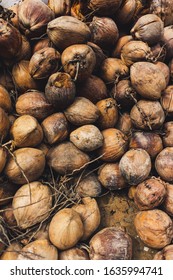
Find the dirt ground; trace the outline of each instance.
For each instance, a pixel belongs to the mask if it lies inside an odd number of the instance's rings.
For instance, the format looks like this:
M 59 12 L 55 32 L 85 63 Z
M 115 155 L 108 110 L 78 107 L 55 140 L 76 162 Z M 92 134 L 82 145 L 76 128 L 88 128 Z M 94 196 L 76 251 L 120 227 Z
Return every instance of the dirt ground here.
M 123 191 L 113 192 L 107 194 L 97 199 L 98 204 L 101 212 L 101 223 L 99 228 L 101 229 L 105 227 L 112 226 L 125 227 L 126 231 L 131 237 L 133 241 L 133 259 L 136 260 L 152 260 L 154 255 L 154 254 L 158 251 L 153 249 L 149 248 L 141 241 L 137 235 L 134 225 L 133 221 L 136 214 L 139 211 L 132 200 L 128 198 L 128 190 Z

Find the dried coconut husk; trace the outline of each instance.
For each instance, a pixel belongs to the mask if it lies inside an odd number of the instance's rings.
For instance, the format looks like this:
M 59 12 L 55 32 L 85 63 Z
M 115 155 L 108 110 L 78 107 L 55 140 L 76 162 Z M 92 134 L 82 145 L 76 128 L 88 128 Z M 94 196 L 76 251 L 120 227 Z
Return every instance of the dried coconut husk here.
M 137 206 L 140 210 L 147 210 L 151 209 L 156 208 L 163 203 L 166 198 L 167 194 L 167 187 L 166 183 L 158 178 L 157 178 L 154 177 L 147 180 L 145 180 L 141 183 L 138 185 L 137 185 L 134 196 L 134 201 Z
M 154 130 L 160 128 L 163 124 L 165 119 L 165 115 L 162 107 L 159 101 L 141 100 L 140 100 L 133 106 L 130 113 L 130 117 L 132 122 L 135 127 L 140 129 L 147 130 Z
M 173 85 L 168 85 L 165 90 L 164 90 L 160 101 L 163 108 L 166 114 L 170 116 L 173 116 Z
M 10 201 L 10 203 L 9 203 L 4 206 L 3 205 L 2 212 L 2 217 L 4 221 L 5 224 L 6 222 L 7 227 L 15 228 L 17 227 L 17 223 L 15 218 L 14 215 L 12 205 L 12 200 L 13 196 L 12 194 Z M 14 190 L 13 193 L 17 192 L 16 191 L 16 189 L 14 186 Z
M 164 26 L 172 25 L 173 23 L 173 16 L 172 18 L 173 8 L 172 1 L 168 0 L 151 0 L 150 7 L 150 12 L 159 16 L 164 23 Z
M 72 207 L 80 216 L 83 223 L 84 231 L 83 235 L 81 239 L 82 240 L 86 240 L 95 232 L 99 225 L 101 220 L 101 216 L 99 208 L 97 202 L 94 198 L 86 197 L 84 198 L 82 198 L 82 203 L 77 204 Z
M 77 96 L 85 97 L 85 98 L 89 99 L 92 103 L 96 104 L 99 101 L 108 97 L 108 95 L 106 85 L 103 80 L 98 77 L 94 75 L 91 75 L 90 77 L 82 82 L 77 84 L 76 86 Z
M 33 46 L 32 49 L 32 54 L 34 54 L 36 52 L 41 50 L 42 49 L 46 47 L 53 47 L 53 44 L 48 37 L 44 37 L 46 38 L 41 38 L 41 39 L 36 41 Z
M 162 138 L 157 134 L 153 132 L 134 132 L 131 136 L 129 144 L 130 149 L 131 148 L 141 148 L 147 151 L 151 158 L 155 158 L 159 152 L 160 153 L 163 149 L 163 145 Z
M 68 121 L 73 124 L 78 126 L 95 123 L 98 118 L 99 118 L 100 112 L 96 105 L 95 105 L 88 99 L 84 97 L 76 97 L 74 101 L 64 112 L 65 115 Z
M 116 101 L 113 99 L 115 98 L 105 98 L 107 99 L 103 99 L 97 102 L 96 105 L 100 112 L 100 115 L 96 123 L 97 123 L 97 126 L 102 130 L 109 128 L 113 128 L 117 122 L 118 120 L 118 107 Z
M 17 241 L 12 243 L 11 242 L 11 246 L 10 244 L 7 249 L 3 252 L 0 258 L 0 260 L 17 260 L 18 256 L 19 255 L 21 250 L 22 250 L 22 245 L 18 242 Z
M 129 69 L 124 63 L 121 59 L 109 57 L 104 60 L 101 66 L 100 73 L 100 77 L 107 83 L 116 83 L 118 82 L 120 78 L 125 77 L 129 74 Z
M 138 1 L 134 0 L 125 0 L 125 2 L 124 0 L 116 13 L 116 15 L 115 17 L 117 22 L 122 25 L 130 23 L 133 19 L 136 11 L 136 9 L 138 5 Z
M 62 51 L 66 48 L 74 44 L 83 44 L 87 42 L 90 38 L 91 33 L 89 27 L 83 22 L 71 16 L 60 16 L 62 17 L 58 17 L 51 21 L 49 21 L 47 28 L 47 34 L 52 43 L 55 45 L 58 50 Z
M 39 120 L 43 120 L 44 119 L 48 116 L 52 114 L 54 110 L 52 104 L 48 102 L 48 101 L 45 97 L 44 93 L 36 90 L 30 90 L 20 96 L 19 97 L 16 101 L 15 108 L 16 106 L 16 112 L 20 115 L 24 115 L 28 114 L 34 117 Z
M 130 35 L 125 35 L 121 37 L 120 37 L 117 42 L 115 47 L 112 53 L 112 57 L 116 58 L 120 58 L 121 56 L 121 51 L 124 45 L 133 40 L 133 37 Z
M 128 260 L 132 259 L 132 240 L 130 236 L 126 233 L 124 229 L 120 228 L 112 227 L 105 227 L 105 228 L 96 233 L 90 240 L 89 245 L 89 255 L 91 260 Z
M 65 15 L 69 15 L 70 13 L 71 4 L 71 0 L 58 0 L 60 1 L 52 0 L 48 0 L 48 6 L 54 13 L 56 17 L 62 16 Z
M 38 84 L 32 77 L 29 72 L 29 61 L 27 60 L 22 60 L 13 65 L 12 71 L 12 75 L 14 82 L 15 85 L 20 94 L 24 93 L 25 91 L 33 89 L 37 89 L 39 88 Z
M 148 45 L 148 44 L 142 41 L 138 41 L 132 40 L 124 44 L 124 45 L 121 50 L 121 58 L 124 63 L 129 67 L 130 66 L 134 63 L 139 61 L 154 61 L 155 59 L 152 53 L 151 49 Z
M 123 132 L 125 135 L 129 136 L 131 135 L 132 127 L 132 121 L 129 113 L 125 112 L 119 116 L 118 122 L 116 126 L 116 128 Z
M 119 166 L 119 163 L 106 163 L 99 168 L 98 173 L 98 179 L 105 188 L 109 190 L 115 190 L 122 189 L 128 187 L 128 185 L 121 173 Z
M 26 1 L 20 3 L 18 7 L 18 11 L 19 25 L 20 30 L 29 38 L 39 37 L 39 36 L 44 34 L 45 33 L 47 24 L 54 18 L 54 14 L 52 11 L 43 1 L 39 0 L 24 0 Z
M 115 45 L 119 37 L 119 32 L 116 24 L 111 18 L 107 17 L 98 17 L 94 16 L 89 26 L 89 27 L 91 31 L 91 41 L 102 48 L 102 49 L 107 50 L 112 49 Z
M 166 58 L 168 59 L 172 59 L 173 55 L 173 46 L 172 48 L 173 44 L 173 25 L 169 25 L 171 26 L 166 26 L 164 29 L 164 31 L 162 39 L 162 43 L 165 47 L 166 51 Z
M 7 113 L 11 112 L 12 108 L 12 104 L 11 100 L 10 95 L 7 90 L 4 86 L 0 84 L 0 106 L 3 110 L 4 108 L 4 111 L 9 112 Z
M 165 77 L 161 70 L 154 64 L 149 62 L 136 62 L 131 66 L 130 71 L 130 76 L 132 85 L 137 92 L 144 98 L 150 99 L 151 100 L 155 100 L 160 99 L 161 95 L 163 91 L 166 87 L 166 82 Z
M 40 50 L 35 52 L 31 58 L 29 64 L 29 71 L 31 76 L 35 79 L 44 79 L 49 77 L 49 76 L 57 71 L 59 67 L 60 57 L 60 53 L 53 48 L 49 47 L 45 47 Z
M 155 254 L 153 260 L 173 260 L 173 245 L 168 245 L 166 246 L 160 251 Z
M 163 141 L 164 147 L 173 147 L 173 121 L 168 121 L 170 122 L 165 122 L 163 127 L 163 131 L 164 133 L 162 137 Z
M 9 119 L 8 116 L 4 110 L 0 107 L 0 141 L 3 142 L 7 135 L 9 131 L 10 125 Z
M 24 246 L 20 252 L 17 257 L 17 260 L 57 260 L 58 258 L 58 252 L 57 248 L 50 243 L 51 242 L 46 239 L 42 239 L 44 240 L 36 240 Z
M 173 59 L 171 59 L 169 63 L 170 75 L 171 81 L 173 81 Z
M 54 169 L 58 173 L 63 175 L 76 172 L 76 171 L 80 171 L 83 168 L 89 163 L 90 159 L 88 155 L 80 150 L 72 143 L 68 141 L 66 141 L 51 148 L 48 153 L 47 156 L 48 165 Z
M 7 156 L 6 150 L 4 148 L 0 147 L 0 175 L 1 173 L 2 172 L 4 167 L 5 167 Z
M 88 171 L 88 175 L 86 171 L 86 174 L 80 178 L 79 176 L 77 183 L 75 187 L 75 191 L 79 196 L 83 198 L 84 197 L 98 197 L 101 195 L 102 191 L 102 186 L 99 181 L 97 176 L 96 175 L 96 174 L 89 172 Z
M 98 153 L 102 160 L 108 162 L 112 162 L 117 160 L 121 158 L 121 157 L 126 151 L 128 147 L 128 139 L 124 134 L 124 133 L 117 129 L 113 128 L 110 128 L 103 130 L 102 133 L 104 140 L 102 147 L 98 150 Z
M 87 45 L 90 46 L 93 50 L 95 54 L 96 59 L 96 63 L 93 71 L 93 74 L 98 74 L 98 73 L 100 69 L 100 67 L 105 58 L 107 57 L 101 48 L 97 45 L 92 42 L 87 42 Z
M 89 256 L 87 251 L 83 248 L 82 248 L 75 246 L 75 247 L 65 250 L 59 252 L 59 258 L 57 259 L 62 260 L 89 260 Z
M 159 42 L 162 38 L 164 31 L 164 25 L 162 21 L 157 15 L 153 14 L 148 14 L 141 16 L 137 21 L 131 30 L 131 34 L 134 38 L 135 39 L 141 40 L 149 44 L 149 45 L 153 45 Z
M 2 86 L 8 91 L 14 90 L 14 84 L 11 73 L 9 73 L 7 69 L 0 69 L 0 82 L 1 86 Z
M 67 208 L 59 211 L 54 215 L 50 223 L 49 230 L 49 236 L 50 240 L 54 246 L 61 250 L 65 250 L 74 247 L 77 243 L 82 237 L 84 232 L 84 228 L 82 220 L 80 216 L 76 211 L 71 208 Z
M 173 217 L 173 184 L 171 184 L 167 183 L 166 186 L 166 194 L 165 199 L 162 205 L 164 210 L 169 216 Z
M 171 243 L 171 241 L 173 237 L 173 224 L 171 219 L 166 213 L 161 210 L 157 209 L 152 209 L 154 210 L 150 210 L 142 211 L 138 212 L 135 218 L 134 223 L 137 233 L 142 241 L 149 247 L 158 249 L 162 248 Z
M 33 117 L 29 115 L 25 115 L 21 116 L 16 119 L 11 127 L 10 131 L 11 137 L 14 141 L 14 145 L 15 145 L 18 147 L 34 147 L 40 144 L 43 139 L 43 131 L 41 127 L 36 118 Z M 27 127 L 26 125 L 27 122 Z
M 108 16 L 112 15 L 117 11 L 120 6 L 122 2 L 122 0 L 106 0 L 108 1 L 100 0 L 89 0 L 88 7 L 96 14 L 103 16 Z
M 157 172 L 162 179 L 168 182 L 172 182 L 173 180 L 173 171 L 172 173 L 173 165 L 173 147 L 166 147 L 158 154 L 155 160 L 155 167 Z
M 116 85 L 115 84 L 111 90 L 111 95 L 116 101 L 118 105 L 120 105 L 121 108 L 126 110 L 131 107 L 133 106 L 137 99 L 135 98 L 138 98 L 136 90 L 132 87 L 131 81 L 127 79 L 122 79 L 124 80 L 120 80 Z
M 61 56 L 61 62 L 63 66 L 64 71 L 69 74 L 74 81 L 76 81 L 80 82 L 86 79 L 92 74 L 96 64 L 96 58 L 95 54 L 93 50 L 89 45 L 85 44 L 75 44 L 66 48 L 63 52 Z
M 61 72 L 57 72 L 51 75 L 50 75 L 45 88 L 45 95 L 47 99 L 57 111 L 61 111 L 68 107 L 74 100 L 76 93 L 76 87 L 74 82 L 71 78 L 71 76 L 67 73 Z
M 51 190 L 47 185 L 43 185 L 40 181 L 36 181 L 29 184 L 26 184 L 20 187 L 15 194 L 12 201 L 13 213 L 17 222 L 18 227 L 22 229 L 25 229 L 30 227 L 42 221 L 48 217 L 49 216 L 52 205 L 52 194 Z
M 67 120 L 64 114 L 60 112 L 59 113 L 55 113 L 45 118 L 41 124 L 44 134 L 46 140 L 50 145 L 53 144 L 60 142 L 61 142 L 66 139 L 68 135 L 69 127 Z
M 38 179 L 42 174 L 44 170 L 45 166 L 45 157 L 44 153 L 40 150 L 35 148 L 31 148 L 27 147 L 29 148 L 21 148 L 13 152 L 7 162 L 4 172 L 11 182 L 15 183 L 16 184 L 23 184 L 31 182 Z
M 10 59 L 14 57 L 17 54 L 20 47 L 21 46 L 22 36 L 17 28 L 16 28 L 7 21 L 1 18 L 0 21 L 0 48 L 1 58 L 4 59 Z
M 163 62 L 159 61 L 158 60 L 155 64 L 158 68 L 164 75 L 166 81 L 166 85 L 168 86 L 170 79 L 170 70 L 167 64 Z
M 126 182 L 130 185 L 136 185 L 147 179 L 150 173 L 152 165 L 151 164 L 151 160 L 149 154 L 143 149 L 129 149 L 121 158 L 119 164 L 120 171 L 123 177 L 125 178 Z
M 95 150 L 99 148 L 103 145 L 103 137 L 101 132 L 96 126 L 89 124 L 91 125 L 87 125 L 81 126 L 70 133 L 70 141 L 77 147 L 81 150 L 85 152 L 90 152 Z

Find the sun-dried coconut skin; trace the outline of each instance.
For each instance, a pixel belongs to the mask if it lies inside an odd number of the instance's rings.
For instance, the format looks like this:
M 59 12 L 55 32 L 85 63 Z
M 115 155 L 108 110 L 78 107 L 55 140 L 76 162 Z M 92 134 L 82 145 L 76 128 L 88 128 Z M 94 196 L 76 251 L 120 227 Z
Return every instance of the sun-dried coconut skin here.
M 153 45 L 159 42 L 162 38 L 164 29 L 164 25 L 161 19 L 157 16 L 153 14 L 148 14 L 141 16 L 137 21 L 131 30 L 131 33 L 134 38 L 134 39 L 141 40 L 149 44 L 149 45 Z
M 82 240 L 87 240 L 94 232 L 98 227 L 100 223 L 101 219 L 100 211 L 96 200 L 94 198 L 86 197 L 82 199 L 82 203 L 76 204 L 78 205 L 73 206 L 73 208 L 80 216 L 84 226 L 84 233 L 81 239 Z
M 57 260 L 58 258 L 58 251 L 56 247 L 51 244 L 48 240 L 44 240 L 36 240 L 28 244 L 21 250 L 19 256 L 18 254 L 17 260 Z
M 43 173 L 45 166 L 45 157 L 44 153 L 40 150 L 35 148 L 31 148 L 27 147 L 29 148 L 21 148 L 17 150 L 14 151 L 14 155 L 15 159 L 12 157 L 10 157 L 5 167 L 4 171 L 6 175 L 10 181 L 16 184 L 23 184 L 37 180 Z
M 149 247 L 158 249 L 162 248 L 171 243 L 171 241 L 173 237 L 173 223 L 171 219 L 166 213 L 161 210 L 157 209 L 153 209 L 155 210 L 150 210 L 142 211 L 138 212 L 135 218 L 134 223 L 137 232 L 142 241 Z
M 61 250 L 65 250 L 70 248 L 76 245 L 83 235 L 84 232 L 83 223 L 80 216 L 76 211 L 71 208 L 64 208 L 56 213 L 53 217 L 50 223 L 49 230 L 49 236 L 51 243 L 57 247 L 57 248 Z
M 151 160 L 149 155 L 145 150 L 141 149 L 130 149 L 124 154 L 120 160 L 119 165 L 120 170 L 127 183 L 131 185 L 136 185 L 140 183 L 148 177 L 151 170 Z
M 132 241 L 130 236 L 123 230 L 119 228 L 113 227 L 106 227 L 94 235 L 91 239 L 89 244 L 90 248 L 90 253 L 89 253 L 91 261 L 92 260 L 130 260 L 132 257 Z
M 144 98 L 150 99 L 151 100 L 155 100 L 160 99 L 161 95 L 163 91 L 166 87 L 166 82 L 165 77 L 161 70 L 154 64 L 150 62 L 136 62 L 131 66 L 130 71 L 130 76 L 132 85 L 137 92 Z
M 13 212 L 19 228 L 24 229 L 28 228 L 42 221 L 48 217 L 49 216 L 52 205 L 52 194 L 50 188 L 47 186 L 37 181 L 29 184 L 26 184 L 19 188 L 17 192 L 15 194 L 12 202 Z
M 157 15 L 157 16 L 161 18 L 161 19 L 164 23 L 164 26 L 168 26 L 173 24 L 173 15 L 172 17 L 173 11 L 173 4 L 172 0 L 151 0 L 150 8 L 150 12 Z
M 166 246 L 160 251 L 155 254 L 153 260 L 173 260 L 173 245 L 168 245 Z

